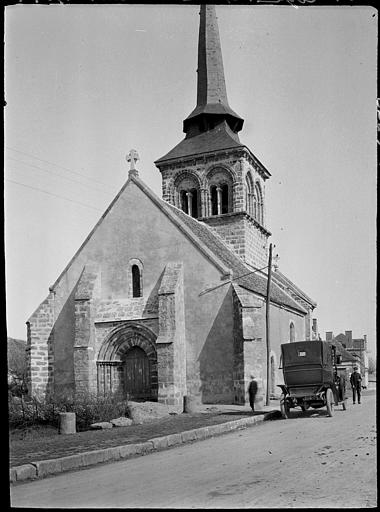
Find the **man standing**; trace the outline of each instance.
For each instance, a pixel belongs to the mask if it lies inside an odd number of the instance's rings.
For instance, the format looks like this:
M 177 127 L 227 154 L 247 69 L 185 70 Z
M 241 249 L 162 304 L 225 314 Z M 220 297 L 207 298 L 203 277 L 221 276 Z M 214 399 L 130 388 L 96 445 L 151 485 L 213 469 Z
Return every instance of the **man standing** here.
M 353 402 L 355 405 L 356 399 L 356 395 L 357 393 L 358 403 L 359 405 L 361 402 L 361 383 L 362 379 L 361 375 L 358 370 L 358 367 L 354 367 L 354 371 L 351 375 L 350 377 L 350 381 L 353 393 Z
M 248 390 L 249 396 L 250 408 L 251 406 L 252 411 L 254 411 L 254 407 L 255 399 L 257 393 L 258 385 L 254 375 L 252 373 L 251 378 L 251 379 Z

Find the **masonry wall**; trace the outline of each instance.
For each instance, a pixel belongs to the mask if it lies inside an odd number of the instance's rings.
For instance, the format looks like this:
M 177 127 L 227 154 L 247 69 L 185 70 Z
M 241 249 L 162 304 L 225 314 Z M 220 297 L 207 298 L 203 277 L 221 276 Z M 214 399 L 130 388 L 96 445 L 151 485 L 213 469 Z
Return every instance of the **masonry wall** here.
M 122 322 L 127 318 L 142 322 L 151 321 L 158 323 L 154 310 L 150 305 L 157 295 L 164 269 L 168 261 L 182 261 L 184 268 L 185 327 L 188 393 L 196 395 L 199 399 L 213 399 L 214 392 L 217 399 L 230 400 L 233 394 L 226 391 L 232 381 L 233 356 L 232 351 L 232 324 L 226 324 L 225 318 L 232 315 L 232 302 L 226 287 L 199 298 L 199 291 L 211 285 L 221 283 L 221 271 L 198 249 L 182 233 L 134 183 L 130 182 L 110 211 L 70 263 L 54 286 L 52 294 L 48 300 L 49 320 L 40 330 L 38 322 L 42 321 L 47 306 L 45 302 L 37 309 L 36 314 L 31 320 L 31 340 L 38 338 L 38 343 L 32 347 L 43 347 L 43 366 L 48 366 L 48 340 L 55 333 L 55 349 L 60 364 L 55 365 L 56 388 L 72 389 L 74 385 L 73 350 L 75 339 L 75 288 L 86 264 L 97 267 L 101 276 L 100 303 L 103 308 L 95 319 L 96 329 L 96 342 L 94 346 L 94 361 L 98 355 L 100 338 L 104 338 L 105 333 L 101 326 L 118 319 Z M 128 297 L 130 284 L 128 280 L 128 263 L 138 257 L 143 263 L 143 298 L 126 301 L 121 296 Z M 45 373 L 42 380 L 34 373 L 30 389 L 46 390 Z M 206 366 L 204 354 L 218 352 L 214 366 L 212 356 Z M 54 327 L 54 320 L 60 324 L 59 335 Z M 140 306 L 132 312 L 132 304 Z
M 256 222 L 248 216 L 242 213 L 236 214 L 226 214 L 216 217 L 211 217 L 202 221 L 214 229 L 218 234 L 233 250 L 243 261 L 256 268 L 262 268 L 266 266 L 268 260 L 267 245 L 267 236 L 258 226 Z

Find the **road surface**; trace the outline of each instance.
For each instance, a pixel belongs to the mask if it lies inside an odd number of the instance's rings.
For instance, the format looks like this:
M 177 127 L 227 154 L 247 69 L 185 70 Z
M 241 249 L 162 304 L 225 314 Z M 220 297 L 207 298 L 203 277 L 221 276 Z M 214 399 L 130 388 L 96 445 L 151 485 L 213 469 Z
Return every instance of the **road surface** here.
M 339 406 L 332 417 L 326 417 L 326 409 L 309 410 L 305 413 L 292 408 L 294 418 L 264 422 L 253 427 L 210 439 L 133 459 L 63 474 L 42 480 L 14 485 L 11 489 L 11 505 L 17 507 L 62 507 L 67 508 L 96 507 L 217 508 L 292 508 L 303 507 L 324 508 L 373 507 L 377 506 L 376 483 L 376 441 L 375 394 L 364 396 L 362 405 L 355 405 L 349 400 L 347 412 Z

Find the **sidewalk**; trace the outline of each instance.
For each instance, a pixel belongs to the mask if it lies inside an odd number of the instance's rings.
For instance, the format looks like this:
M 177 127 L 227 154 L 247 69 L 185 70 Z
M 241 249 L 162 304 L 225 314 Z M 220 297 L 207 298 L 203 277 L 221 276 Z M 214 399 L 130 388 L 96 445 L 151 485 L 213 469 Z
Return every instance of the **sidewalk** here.
M 66 435 L 58 435 L 55 430 L 51 436 L 39 439 L 11 440 L 10 447 L 10 482 L 17 482 L 41 478 L 66 471 L 78 469 L 101 463 L 130 458 L 192 441 L 197 441 L 249 426 L 278 417 L 279 401 L 274 399 L 269 406 L 264 406 L 254 414 L 248 406 L 228 405 L 203 405 L 193 414 L 183 413 L 140 425 L 135 425 L 104 430 L 87 431 Z

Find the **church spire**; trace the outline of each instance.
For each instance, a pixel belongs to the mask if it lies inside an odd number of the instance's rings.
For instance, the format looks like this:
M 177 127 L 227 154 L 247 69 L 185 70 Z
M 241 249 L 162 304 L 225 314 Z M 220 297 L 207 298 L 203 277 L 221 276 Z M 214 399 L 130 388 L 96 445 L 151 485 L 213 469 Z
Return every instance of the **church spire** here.
M 243 123 L 243 119 L 238 116 L 229 106 L 227 96 L 224 74 L 222 55 L 215 6 L 202 4 L 200 7 L 200 17 L 198 51 L 198 62 L 197 99 L 197 103 L 196 107 L 190 115 L 184 121 L 183 131 L 190 137 L 211 129 L 225 120 L 232 131 L 236 133 L 241 130 Z

